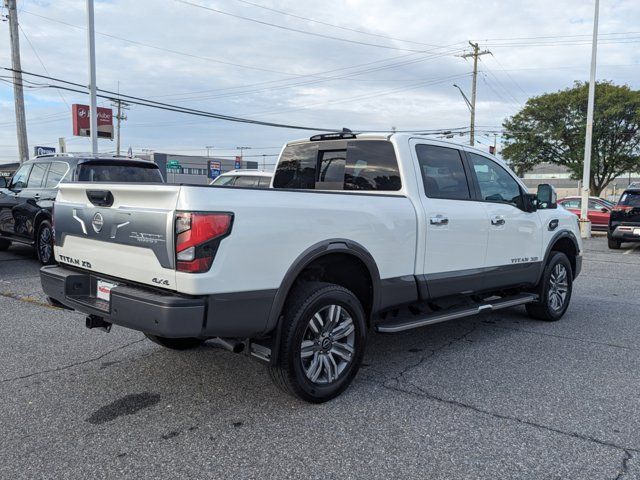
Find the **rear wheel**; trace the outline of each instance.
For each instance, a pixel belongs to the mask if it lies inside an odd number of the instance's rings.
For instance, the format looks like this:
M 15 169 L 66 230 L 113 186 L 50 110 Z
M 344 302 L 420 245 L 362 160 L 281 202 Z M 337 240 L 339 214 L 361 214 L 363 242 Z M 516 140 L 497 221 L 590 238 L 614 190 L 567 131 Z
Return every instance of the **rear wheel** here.
M 197 347 L 203 344 L 205 340 L 197 338 L 170 338 L 153 335 L 144 333 L 146 337 L 153 342 L 167 348 L 175 350 L 183 350 L 192 349 Z
M 45 220 L 40 223 L 36 240 L 36 250 L 39 261 L 44 265 L 50 265 L 55 263 L 55 260 L 53 252 L 53 230 L 49 221 Z
M 526 307 L 528 314 L 534 318 L 547 321 L 557 321 L 563 316 L 567 309 L 571 298 L 573 277 L 571 265 L 568 258 L 564 253 L 558 252 L 552 252 L 544 271 L 538 288 L 539 301 L 527 304 Z
M 278 365 L 269 368 L 272 380 L 285 392 L 312 403 L 319 403 L 327 401 L 337 396 L 347 388 L 357 373 L 363 356 L 366 339 L 366 323 L 364 311 L 357 297 L 350 291 L 335 284 L 316 282 L 309 282 L 301 285 L 292 292 L 285 308 L 282 329 Z
M 608 239 L 608 245 L 609 249 L 620 249 L 621 245 L 621 242 L 616 240 L 610 239 Z
M 11 241 L 4 239 L 0 239 L 0 251 L 5 251 L 10 247 L 11 243 Z

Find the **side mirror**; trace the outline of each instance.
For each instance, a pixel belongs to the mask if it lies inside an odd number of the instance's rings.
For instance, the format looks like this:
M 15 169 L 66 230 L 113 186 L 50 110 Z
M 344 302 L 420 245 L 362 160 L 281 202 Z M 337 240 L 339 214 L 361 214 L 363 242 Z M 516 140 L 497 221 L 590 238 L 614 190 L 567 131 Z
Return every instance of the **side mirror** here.
M 523 193 L 522 198 L 522 210 L 529 213 L 537 211 L 537 194 Z
M 553 209 L 557 208 L 557 194 L 554 187 L 549 184 L 538 184 L 537 199 L 537 209 Z
M 7 177 L 1 176 L 0 177 L 0 188 L 7 188 L 8 186 L 8 184 Z
M 602 207 L 601 210 L 602 213 L 608 213 L 609 211 L 609 209 L 605 207 Z

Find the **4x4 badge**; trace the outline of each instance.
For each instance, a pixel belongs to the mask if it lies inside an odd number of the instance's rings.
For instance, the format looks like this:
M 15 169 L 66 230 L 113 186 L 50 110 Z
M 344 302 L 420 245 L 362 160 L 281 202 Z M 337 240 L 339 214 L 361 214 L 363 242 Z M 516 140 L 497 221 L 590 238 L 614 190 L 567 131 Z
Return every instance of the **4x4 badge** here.
M 102 228 L 104 223 L 103 217 L 99 212 L 94 215 L 92 222 L 92 226 L 95 232 L 98 233 L 100 232 Z

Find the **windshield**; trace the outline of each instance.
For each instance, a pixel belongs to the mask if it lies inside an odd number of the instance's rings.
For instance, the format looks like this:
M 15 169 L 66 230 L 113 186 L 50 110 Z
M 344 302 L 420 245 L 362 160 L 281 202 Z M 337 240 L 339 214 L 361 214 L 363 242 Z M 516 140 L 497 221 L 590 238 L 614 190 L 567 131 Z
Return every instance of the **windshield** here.
M 79 166 L 78 181 L 83 182 L 115 182 L 138 183 L 162 183 L 163 181 L 161 174 L 157 166 L 152 163 L 147 164 L 127 162 L 106 161 L 104 162 L 90 162 L 84 163 Z
M 640 192 L 625 192 L 621 197 L 617 205 L 629 206 L 634 207 L 640 207 Z

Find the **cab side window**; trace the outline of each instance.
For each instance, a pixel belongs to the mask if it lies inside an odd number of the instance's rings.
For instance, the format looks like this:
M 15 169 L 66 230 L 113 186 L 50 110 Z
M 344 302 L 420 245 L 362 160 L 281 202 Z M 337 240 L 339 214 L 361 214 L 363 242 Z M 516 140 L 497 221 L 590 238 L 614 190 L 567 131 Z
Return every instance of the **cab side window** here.
M 51 163 L 34 163 L 32 169 L 32 170 L 27 183 L 27 188 L 41 188 L 48 169 L 50 164 Z
M 424 184 L 425 193 L 427 197 L 432 198 L 459 200 L 466 200 L 471 198 L 469 186 L 460 152 L 456 149 L 424 144 L 417 144 L 416 150 Z
M 27 180 L 32 167 L 31 163 L 28 165 L 23 165 L 14 175 L 9 186 L 9 189 L 16 190 L 22 189 L 27 187 Z
M 482 200 L 491 202 L 504 203 L 510 203 L 517 207 L 521 199 L 521 191 L 518 182 L 501 166 L 495 162 L 483 156 L 472 153 L 469 156 L 480 190 Z

